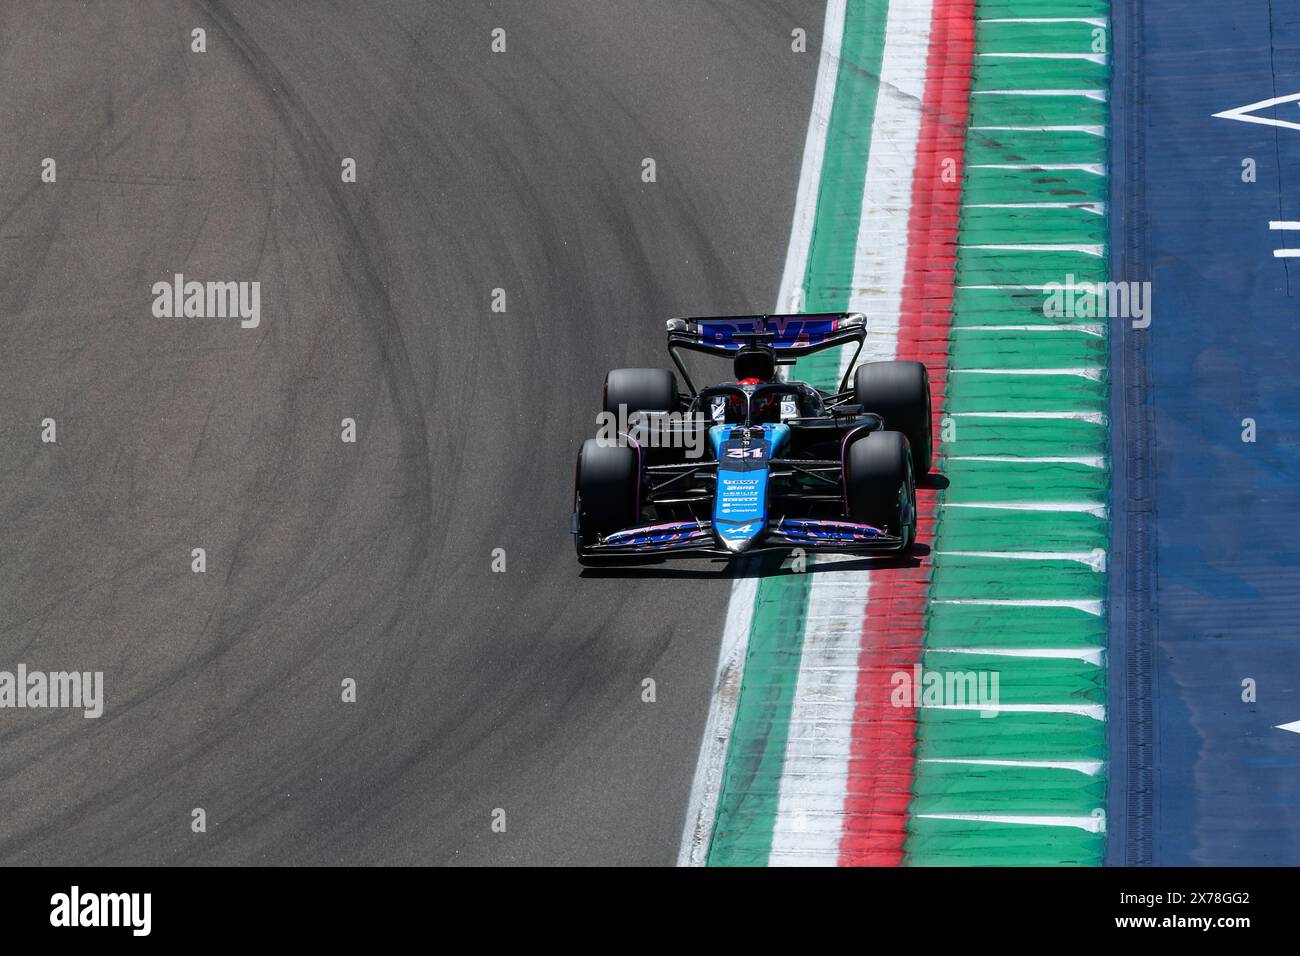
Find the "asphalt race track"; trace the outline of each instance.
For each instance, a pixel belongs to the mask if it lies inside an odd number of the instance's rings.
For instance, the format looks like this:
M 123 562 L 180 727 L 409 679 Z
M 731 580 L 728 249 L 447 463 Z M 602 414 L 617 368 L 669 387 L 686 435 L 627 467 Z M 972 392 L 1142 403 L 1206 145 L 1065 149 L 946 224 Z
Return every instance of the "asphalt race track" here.
M 780 280 L 817 61 L 790 53 L 790 30 L 803 25 L 814 50 L 822 15 L 797 3 L 607 0 L 598 15 L 580 1 L 464 3 L 58 2 L 15 0 L 0 9 L 0 587 L 0 657 L 35 668 L 104 671 L 106 708 L 98 721 L 64 711 L 8 711 L 0 733 L 0 863 L 671 863 L 675 858 L 731 581 L 699 563 L 601 575 L 579 572 L 567 532 L 574 451 L 593 424 L 607 367 L 664 364 L 662 319 L 676 313 L 768 310 Z M 195 280 L 261 281 L 261 319 L 255 329 L 228 318 L 156 319 L 151 286 L 178 273 Z M 342 419 L 357 420 L 356 444 L 340 441 Z M 40 182 L 43 158 L 57 160 L 57 182 Z M 190 51 L 193 28 L 207 30 L 207 52 Z M 191 550 L 206 549 L 206 573 L 191 571 Z M 656 160 L 657 182 L 642 183 L 643 158 Z M 506 52 L 490 52 L 495 27 L 506 29 Z M 357 182 L 342 182 L 341 162 L 356 159 Z M 340 701 L 347 678 L 357 681 L 357 703 Z M 57 442 L 40 441 L 45 418 L 55 419 Z M 506 572 L 492 572 L 492 549 L 505 549 Z M 193 809 L 206 811 L 207 832 L 192 832 Z M 492 312 L 493 289 L 505 289 L 506 312 Z M 656 702 L 642 702 L 643 679 L 655 680 Z M 506 833 L 491 830 L 495 809 L 506 810 Z

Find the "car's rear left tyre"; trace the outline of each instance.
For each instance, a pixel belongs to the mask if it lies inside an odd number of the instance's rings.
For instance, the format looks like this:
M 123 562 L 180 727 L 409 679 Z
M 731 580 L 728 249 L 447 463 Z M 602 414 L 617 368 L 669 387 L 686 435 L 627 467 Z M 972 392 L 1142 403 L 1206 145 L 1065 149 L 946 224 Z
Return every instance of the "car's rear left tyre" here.
M 617 415 L 621 406 L 625 406 L 627 416 L 639 412 L 670 412 L 678 410 L 680 402 L 676 378 L 670 370 L 645 368 L 622 368 L 612 370 L 608 373 L 604 388 L 604 410 Z
M 847 514 L 851 520 L 882 529 L 903 539 L 902 548 L 906 548 L 915 538 L 915 485 L 908 438 L 898 431 L 882 431 L 867 434 L 850 445 L 845 463 L 845 493 Z
M 864 411 L 882 416 L 886 429 L 904 433 L 910 445 L 914 469 L 917 474 L 928 474 L 932 461 L 932 421 L 930 388 L 926 366 L 922 362 L 902 361 L 864 363 L 856 370 L 854 382 L 855 403 L 861 405 Z

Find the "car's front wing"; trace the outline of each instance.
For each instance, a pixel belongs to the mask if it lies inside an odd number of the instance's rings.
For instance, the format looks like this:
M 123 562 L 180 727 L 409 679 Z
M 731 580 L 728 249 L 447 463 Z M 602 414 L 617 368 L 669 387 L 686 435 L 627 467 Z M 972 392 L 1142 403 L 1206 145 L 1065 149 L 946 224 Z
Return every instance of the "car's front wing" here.
M 748 554 L 794 550 L 851 554 L 877 554 L 899 551 L 904 543 L 903 539 L 873 526 L 837 519 L 801 518 L 780 518 L 769 521 L 765 533 L 741 553 Z M 719 543 L 708 520 L 688 520 L 649 525 L 614 532 L 579 550 L 583 558 L 726 557 L 740 556 Z

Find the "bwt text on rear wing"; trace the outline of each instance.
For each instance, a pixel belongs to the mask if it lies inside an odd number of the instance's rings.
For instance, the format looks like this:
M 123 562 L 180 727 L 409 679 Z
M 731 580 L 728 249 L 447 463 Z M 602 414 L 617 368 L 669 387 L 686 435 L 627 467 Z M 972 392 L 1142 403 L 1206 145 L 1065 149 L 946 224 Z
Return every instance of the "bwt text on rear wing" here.
M 764 345 L 775 350 L 779 364 L 793 364 L 798 357 L 849 344 L 857 346 L 852 360 L 845 367 L 852 370 L 866 337 L 866 317 L 861 313 L 824 313 L 676 318 L 667 321 L 668 349 L 679 372 L 693 396 L 697 390 L 684 365 L 678 350 L 694 351 L 729 358 L 746 345 Z M 838 390 L 847 389 L 848 371 Z

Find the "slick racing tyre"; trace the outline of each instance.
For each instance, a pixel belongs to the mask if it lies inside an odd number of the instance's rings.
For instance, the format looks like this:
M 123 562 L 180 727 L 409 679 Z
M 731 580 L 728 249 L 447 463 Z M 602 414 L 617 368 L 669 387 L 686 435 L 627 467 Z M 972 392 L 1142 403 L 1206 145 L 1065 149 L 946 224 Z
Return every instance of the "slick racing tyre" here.
M 604 388 L 604 411 L 618 415 L 620 406 L 625 406 L 627 416 L 639 412 L 673 412 L 679 409 L 679 395 L 676 380 L 672 372 L 666 369 L 623 368 L 611 370 L 607 376 Z
M 900 431 L 871 432 L 850 445 L 845 466 L 846 511 L 850 520 L 871 525 L 903 538 L 900 550 L 904 549 L 915 539 L 915 490 L 908 439 Z
M 635 448 L 624 445 L 608 445 L 596 439 L 586 439 L 578 457 L 575 484 L 575 510 L 578 516 L 576 537 L 579 554 L 596 542 L 598 536 L 635 525 L 639 515 L 639 454 Z
M 907 361 L 865 363 L 856 370 L 854 382 L 855 403 L 861 405 L 864 412 L 879 414 L 884 420 L 885 428 L 905 434 L 911 449 L 913 466 L 917 474 L 928 474 L 932 461 L 932 422 L 930 392 L 927 369 L 923 363 Z

